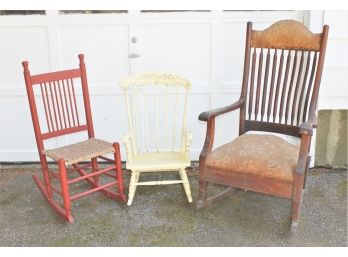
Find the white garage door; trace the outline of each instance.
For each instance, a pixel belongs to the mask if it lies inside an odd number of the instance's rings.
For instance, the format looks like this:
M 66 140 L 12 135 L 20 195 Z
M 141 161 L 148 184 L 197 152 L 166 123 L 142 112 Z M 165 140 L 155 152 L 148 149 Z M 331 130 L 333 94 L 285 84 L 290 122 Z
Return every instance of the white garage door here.
M 37 161 L 38 157 L 22 74 L 21 61 L 28 60 L 33 74 L 54 70 L 78 67 L 78 53 L 84 53 L 89 81 L 95 130 L 97 136 L 111 141 L 121 141 L 123 134 L 127 129 L 126 111 L 122 92 L 118 85 L 121 78 L 137 72 L 156 71 L 176 73 L 191 80 L 193 87 L 191 92 L 188 116 L 188 126 L 193 133 L 193 139 L 191 155 L 193 160 L 197 160 L 205 137 L 205 123 L 198 121 L 198 116 L 202 111 L 229 104 L 239 97 L 242 75 L 246 21 L 252 21 L 256 29 L 262 29 L 279 19 L 293 19 L 305 22 L 305 12 L 297 11 L 243 11 L 179 12 L 145 12 L 135 11 L 101 14 L 66 14 L 55 11 L 48 12 L 44 15 L 0 15 L 0 118 L 1 122 L 0 145 L 0 161 Z M 216 146 L 237 136 L 238 130 L 238 112 L 220 118 L 217 124 Z M 61 142 L 53 141 L 49 144 L 55 146 Z M 71 143 L 67 138 L 64 143 Z M 221 119 L 227 122 L 222 125 Z M 122 159 L 126 158 L 125 151 Z

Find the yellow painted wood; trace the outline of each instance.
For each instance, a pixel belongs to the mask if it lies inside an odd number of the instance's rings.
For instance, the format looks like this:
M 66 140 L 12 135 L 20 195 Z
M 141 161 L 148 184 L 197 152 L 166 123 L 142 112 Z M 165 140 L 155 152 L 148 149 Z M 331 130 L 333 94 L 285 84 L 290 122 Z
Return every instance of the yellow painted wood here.
M 129 127 L 129 131 L 125 134 L 124 138 L 127 154 L 126 168 L 132 172 L 129 188 L 128 205 L 131 205 L 138 185 L 165 185 L 182 183 L 187 197 L 188 201 L 192 202 L 190 187 L 185 168 L 190 165 L 189 151 L 192 139 L 192 133 L 187 130 L 186 119 L 188 96 L 188 92 L 191 87 L 191 83 L 187 80 L 176 75 L 160 73 L 146 73 L 129 77 L 119 82 L 125 93 Z M 141 173 L 152 172 L 170 172 L 178 172 L 180 179 L 176 180 L 146 181 L 138 182 Z M 174 88 L 174 109 L 173 113 L 169 113 L 168 108 L 170 95 L 168 91 L 169 86 Z M 182 119 L 178 117 L 179 97 L 184 97 L 183 115 Z M 150 107 L 151 93 L 146 90 L 154 86 L 153 94 L 154 94 L 153 111 Z M 137 92 L 143 92 L 144 104 L 137 104 Z M 157 105 L 161 102 L 159 92 L 162 87 L 163 92 L 164 111 Z M 176 149 L 176 132 L 181 130 L 180 147 Z M 149 146 L 149 133 L 156 133 L 153 135 L 155 142 L 154 148 Z M 155 116 L 155 121 L 153 132 L 149 128 L 150 116 Z M 143 128 L 140 127 L 139 117 L 143 117 L 144 121 Z M 160 110 L 163 111 L 162 117 L 164 122 L 159 122 Z M 167 138 L 171 135 L 172 141 L 169 147 Z M 173 115 L 172 123 L 168 120 L 168 115 Z M 159 140 L 161 132 L 164 134 L 164 140 Z M 179 94 L 179 88 L 185 90 L 184 94 Z M 143 106 L 142 111 L 136 106 Z M 144 148 L 141 147 L 141 142 L 144 142 Z M 140 136 L 139 131 L 145 132 Z M 163 123 L 163 127 L 159 126 Z M 177 124 L 181 121 L 180 125 Z

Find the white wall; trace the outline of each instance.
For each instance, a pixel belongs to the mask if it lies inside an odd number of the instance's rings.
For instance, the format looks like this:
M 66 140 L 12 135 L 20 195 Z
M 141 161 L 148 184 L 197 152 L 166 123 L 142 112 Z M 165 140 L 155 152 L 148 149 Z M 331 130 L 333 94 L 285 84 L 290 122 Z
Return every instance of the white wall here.
M 288 18 L 304 21 L 315 32 L 321 32 L 323 22 L 330 25 L 330 37 L 320 99 L 320 108 L 347 108 L 348 103 L 347 80 L 348 69 L 347 60 L 347 12 L 319 12 L 283 11 L 227 12 L 215 11 L 207 13 L 186 12 L 182 13 L 141 13 L 133 11 L 126 14 L 60 15 L 56 12 L 50 12 L 45 16 L 0 16 L 0 161 L 36 161 L 38 158 L 22 73 L 21 61 L 28 60 L 33 74 L 55 70 L 78 67 L 77 53 L 85 54 L 90 89 L 95 130 L 97 136 L 111 141 L 121 141 L 123 133 L 127 130 L 126 114 L 123 94 L 118 85 L 120 79 L 132 73 L 144 71 L 160 71 L 177 73 L 191 80 L 193 87 L 191 92 L 188 119 L 188 126 L 193 133 L 193 140 L 191 156 L 194 161 L 198 158 L 205 136 L 205 123 L 198 121 L 198 115 L 203 111 L 228 104 L 236 100 L 239 96 L 243 62 L 246 21 L 253 21 L 255 28 L 262 29 L 278 20 Z M 237 136 L 238 130 L 238 111 L 218 119 L 216 146 Z M 127 56 L 134 53 L 139 54 L 139 58 L 132 59 Z M 221 120 L 230 121 L 223 127 Z M 132 37 L 137 37 L 137 43 L 132 43 Z M 52 141 L 52 146 L 58 145 L 58 141 Z M 127 158 L 123 151 L 123 159 Z

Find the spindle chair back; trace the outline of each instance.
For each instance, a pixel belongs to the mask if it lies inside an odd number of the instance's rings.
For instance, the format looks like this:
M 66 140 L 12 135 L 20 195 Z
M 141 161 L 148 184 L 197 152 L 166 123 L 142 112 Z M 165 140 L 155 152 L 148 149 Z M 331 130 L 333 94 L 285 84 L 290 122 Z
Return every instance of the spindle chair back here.
M 202 208 L 234 192 L 236 188 L 244 189 L 291 199 L 292 203 L 292 230 L 296 230 L 303 193 L 310 160 L 309 151 L 313 130 L 318 125 L 316 116 L 319 88 L 323 69 L 328 33 L 328 26 L 324 25 L 322 33 L 315 34 L 308 30 L 302 23 L 292 20 L 283 20 L 275 23 L 263 31 L 253 30 L 251 21 L 247 23 L 244 63 L 244 68 L 241 93 L 238 101 L 228 106 L 201 113 L 199 119 L 207 122 L 207 129 L 205 142 L 200 156 L 199 169 L 199 200 L 196 207 Z M 239 135 L 236 139 L 213 150 L 216 116 L 240 109 L 239 130 Z M 207 196 L 207 181 L 228 186 L 226 190 L 210 197 Z M 295 146 L 274 135 L 274 133 L 292 136 L 300 139 L 300 146 Z M 252 130 L 273 133 L 273 135 L 260 135 L 250 134 Z
M 187 123 L 186 118 L 188 102 L 188 94 L 192 84 L 187 80 L 176 75 L 160 73 L 146 73 L 129 77 L 119 83 L 124 90 L 128 119 L 129 130 L 125 136 L 125 140 L 128 160 L 126 165 L 128 169 L 132 170 L 132 174 L 128 204 L 131 205 L 134 194 L 137 185 L 147 185 L 164 184 L 183 183 L 185 188 L 188 199 L 192 201 L 185 168 L 190 165 L 189 150 L 191 139 L 191 134 L 187 129 Z M 156 171 L 179 171 L 181 180 L 163 181 L 138 182 L 140 172 L 153 172 Z
M 94 192 L 99 191 L 116 200 L 127 201 L 123 191 L 123 184 L 119 144 L 114 144 L 95 138 L 90 104 L 84 55 L 79 54 L 80 68 L 34 75 L 30 74 L 28 61 L 22 62 L 24 70 L 24 76 L 35 135 L 43 176 L 43 180 L 39 178 L 38 174 L 34 174 L 33 178 L 51 206 L 59 214 L 72 223 L 73 219 L 70 208 L 72 201 Z M 78 133 L 85 132 L 88 140 L 52 149 L 46 148 L 46 142 L 55 139 L 59 142 L 61 137 Z M 71 184 L 75 183 L 84 180 L 92 185 L 92 189 L 72 195 L 70 191 Z M 67 165 L 73 165 L 71 171 L 75 171 L 81 176 L 68 180 Z M 58 163 L 58 173 L 48 167 L 47 156 Z M 97 158 L 115 164 L 103 169 L 99 169 Z M 99 178 L 102 174 L 112 177 L 112 181 L 105 184 L 99 184 Z M 59 179 L 60 188 L 53 184 L 53 179 Z M 56 200 L 55 194 L 62 196 L 62 204 Z M 118 186 L 118 192 L 108 190 L 113 186 Z M 91 162 L 81 166 L 78 162 L 91 160 Z M 104 156 L 106 154 L 113 154 L 114 160 Z M 116 174 L 109 174 L 111 170 L 116 170 Z M 90 173 L 86 172 L 88 168 L 92 169 Z

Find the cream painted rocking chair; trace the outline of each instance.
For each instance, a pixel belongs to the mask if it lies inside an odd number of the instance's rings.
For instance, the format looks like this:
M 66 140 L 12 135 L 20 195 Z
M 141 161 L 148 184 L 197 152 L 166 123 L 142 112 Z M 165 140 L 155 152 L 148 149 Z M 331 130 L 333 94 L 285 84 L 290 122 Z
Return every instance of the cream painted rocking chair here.
M 185 168 L 190 165 L 189 150 L 192 137 L 191 132 L 187 131 L 186 120 L 186 115 L 188 96 L 188 92 L 191 87 L 191 83 L 187 80 L 176 75 L 160 73 L 146 73 L 128 77 L 120 82 L 120 86 L 124 89 L 128 118 L 129 130 L 125 135 L 124 139 L 128 158 L 126 164 L 126 168 L 132 171 L 129 188 L 129 192 L 128 205 L 131 205 L 138 185 L 165 185 L 182 183 L 187 197 L 188 201 L 192 202 L 190 187 Z M 180 176 L 180 180 L 162 180 L 139 182 L 139 177 L 141 172 L 165 172 L 168 171 L 178 171 Z

